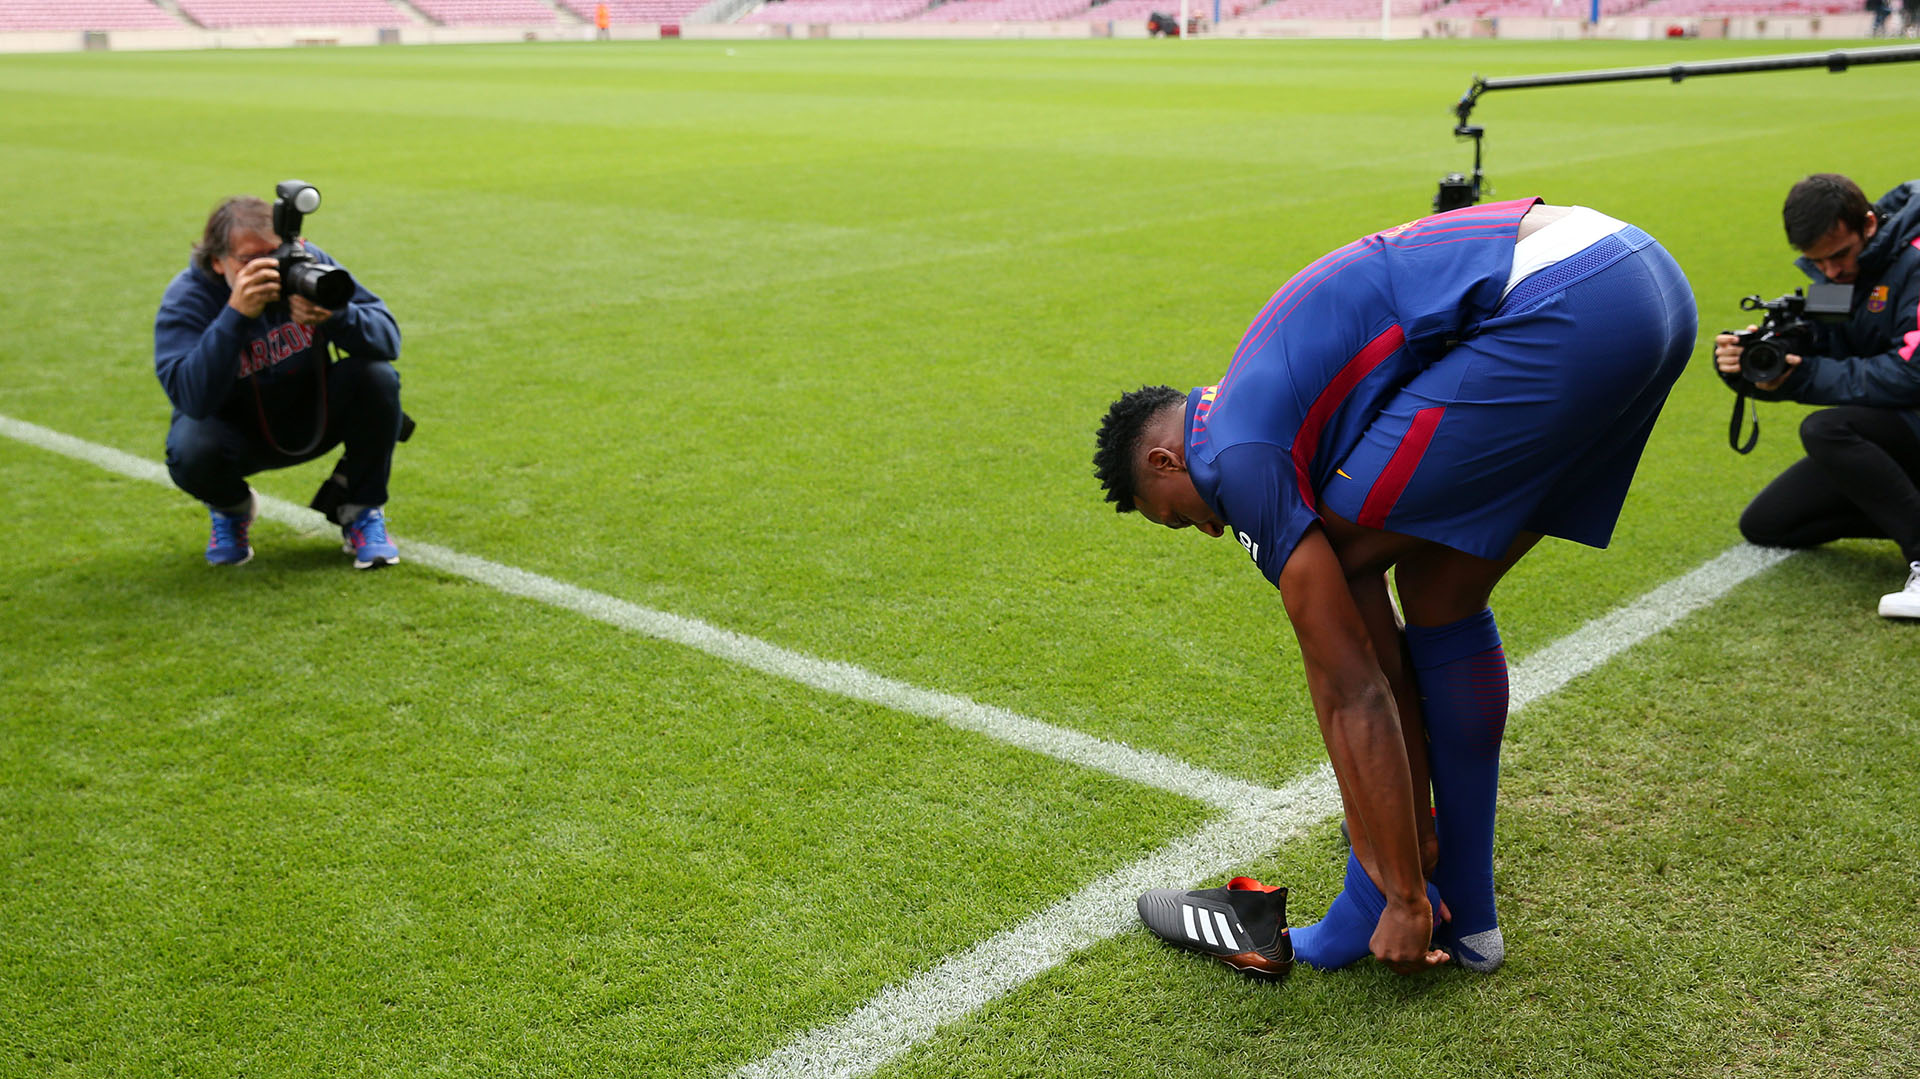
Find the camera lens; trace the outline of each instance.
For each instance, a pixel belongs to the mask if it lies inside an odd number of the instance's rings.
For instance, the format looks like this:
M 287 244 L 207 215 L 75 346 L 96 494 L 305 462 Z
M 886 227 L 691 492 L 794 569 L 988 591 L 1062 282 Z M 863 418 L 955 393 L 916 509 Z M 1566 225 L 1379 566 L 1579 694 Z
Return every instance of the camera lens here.
M 317 262 L 298 262 L 287 268 L 285 284 L 291 292 L 303 296 L 322 307 L 332 310 L 343 308 L 351 299 L 356 288 L 349 273 L 337 265 Z
M 1787 372 L 1787 349 L 1780 343 L 1769 338 L 1756 341 L 1745 347 L 1740 357 L 1742 377 L 1747 381 L 1757 384 L 1772 381 Z

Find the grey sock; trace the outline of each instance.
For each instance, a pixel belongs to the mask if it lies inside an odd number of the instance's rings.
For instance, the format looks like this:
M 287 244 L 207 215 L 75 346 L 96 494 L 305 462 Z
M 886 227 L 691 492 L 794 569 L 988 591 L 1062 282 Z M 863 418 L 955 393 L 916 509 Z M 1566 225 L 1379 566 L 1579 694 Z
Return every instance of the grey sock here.
M 339 525 L 344 528 L 350 525 L 361 513 L 370 507 L 358 504 L 344 503 L 336 509 L 335 514 Z
M 1454 959 L 1462 966 L 1475 972 L 1490 973 L 1499 968 L 1504 962 L 1505 955 L 1503 933 L 1496 927 L 1485 931 L 1460 937 L 1458 942 L 1464 947 L 1455 949 Z

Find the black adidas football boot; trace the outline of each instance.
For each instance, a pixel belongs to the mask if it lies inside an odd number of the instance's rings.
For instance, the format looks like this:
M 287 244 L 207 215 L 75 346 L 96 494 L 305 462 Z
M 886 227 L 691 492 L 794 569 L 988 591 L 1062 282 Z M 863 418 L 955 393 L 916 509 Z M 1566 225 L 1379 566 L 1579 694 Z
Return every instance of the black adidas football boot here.
M 1169 944 L 1217 958 L 1242 974 L 1259 980 L 1276 982 L 1285 978 L 1292 968 L 1294 953 L 1285 913 L 1286 888 L 1263 885 L 1247 877 L 1235 877 L 1226 887 L 1198 890 L 1153 889 L 1139 898 L 1136 905 L 1141 919 L 1152 933 Z

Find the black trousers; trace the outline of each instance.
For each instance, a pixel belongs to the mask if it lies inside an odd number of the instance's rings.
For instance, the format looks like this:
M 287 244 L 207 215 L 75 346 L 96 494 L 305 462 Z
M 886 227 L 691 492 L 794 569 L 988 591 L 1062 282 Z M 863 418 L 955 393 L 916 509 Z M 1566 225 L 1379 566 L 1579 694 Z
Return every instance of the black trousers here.
M 244 503 L 250 491 L 244 477 L 260 471 L 285 467 L 311 460 L 345 444 L 341 468 L 348 483 L 344 501 L 369 507 L 386 504 L 392 457 L 402 422 L 399 376 L 389 361 L 364 361 L 348 357 L 334 364 L 328 372 L 326 429 L 316 445 L 294 456 L 279 452 L 263 438 L 257 423 L 234 424 L 217 416 L 199 420 L 176 414 L 166 439 L 167 463 L 172 480 L 185 492 L 216 508 Z M 303 436 L 312 429 L 304 413 L 298 418 L 307 423 Z
M 1815 412 L 1804 419 L 1799 432 L 1808 456 L 1787 469 L 1763 489 L 1743 513 L 1739 523 L 1744 538 L 1757 545 L 1802 548 L 1844 538 L 1887 538 L 1896 541 L 1908 562 L 1920 562 L 1920 438 L 1900 410 L 1845 405 Z

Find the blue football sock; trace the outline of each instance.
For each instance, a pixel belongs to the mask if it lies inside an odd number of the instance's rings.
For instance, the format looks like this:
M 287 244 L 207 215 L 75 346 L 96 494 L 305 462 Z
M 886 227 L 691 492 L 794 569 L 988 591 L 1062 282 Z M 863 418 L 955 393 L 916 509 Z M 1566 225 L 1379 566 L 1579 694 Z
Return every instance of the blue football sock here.
M 1509 695 L 1508 668 L 1492 611 L 1484 612 L 1441 627 L 1407 626 L 1407 642 L 1421 698 L 1428 741 L 1440 858 L 1433 878 L 1450 909 L 1452 921 L 1442 929 L 1444 940 L 1468 946 L 1456 957 L 1473 969 L 1493 969 L 1504 956 L 1494 899 L 1492 858 L 1500 747 L 1506 724 Z
M 1296 959 L 1322 970 L 1339 969 L 1371 954 L 1370 939 L 1386 906 L 1385 898 L 1368 876 L 1354 853 L 1349 849 L 1343 889 L 1319 923 L 1290 929 Z M 1438 910 L 1439 894 L 1430 883 L 1427 888 L 1429 902 Z
M 1370 953 L 1370 937 L 1385 906 L 1384 897 L 1369 879 L 1354 853 L 1350 849 L 1342 891 L 1319 923 L 1290 929 L 1296 959 L 1319 969 L 1331 970 L 1347 966 Z

